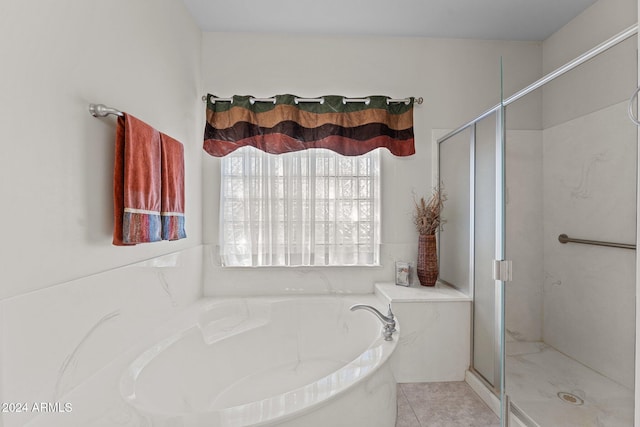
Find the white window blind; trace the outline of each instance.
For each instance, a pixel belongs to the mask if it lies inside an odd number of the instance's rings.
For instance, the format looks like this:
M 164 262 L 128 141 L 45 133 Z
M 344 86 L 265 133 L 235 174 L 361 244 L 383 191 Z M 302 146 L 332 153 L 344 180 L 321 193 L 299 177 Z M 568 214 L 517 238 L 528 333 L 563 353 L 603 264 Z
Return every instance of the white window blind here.
M 220 245 L 223 266 L 317 266 L 378 265 L 380 237 L 380 184 L 379 149 L 360 156 L 344 156 L 328 150 L 320 149 L 307 150 L 277 155 L 269 154 L 250 147 L 243 147 L 222 158 L 220 202 Z

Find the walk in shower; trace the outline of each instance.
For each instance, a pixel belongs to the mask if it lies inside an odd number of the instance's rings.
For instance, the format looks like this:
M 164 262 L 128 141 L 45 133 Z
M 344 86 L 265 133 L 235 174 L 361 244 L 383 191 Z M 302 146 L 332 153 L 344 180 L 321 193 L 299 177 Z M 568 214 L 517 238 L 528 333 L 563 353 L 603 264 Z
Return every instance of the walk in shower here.
M 557 64 L 542 80 L 510 97 L 499 97 L 498 105 L 472 121 L 438 139 L 439 180 L 448 196 L 443 215 L 447 222 L 439 237 L 441 280 L 473 295 L 471 372 L 501 399 L 502 414 L 509 410 L 528 426 L 633 426 L 634 418 L 635 331 L 637 182 L 638 164 L 638 129 L 628 116 L 629 98 L 637 86 L 636 25 L 567 64 Z

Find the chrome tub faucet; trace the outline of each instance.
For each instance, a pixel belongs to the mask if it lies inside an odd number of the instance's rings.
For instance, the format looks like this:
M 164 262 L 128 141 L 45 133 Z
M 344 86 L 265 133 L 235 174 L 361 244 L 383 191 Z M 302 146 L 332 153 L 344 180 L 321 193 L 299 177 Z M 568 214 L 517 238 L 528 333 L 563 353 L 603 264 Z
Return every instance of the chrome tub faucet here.
M 386 316 L 382 314 L 379 310 L 369 305 L 361 304 L 357 304 L 350 307 L 350 310 L 353 311 L 361 309 L 368 311 L 374 314 L 382 322 L 384 327 L 383 331 L 383 335 L 386 341 L 392 341 L 392 335 L 396 330 L 396 324 L 394 315 L 391 309 L 390 303 L 388 307 L 388 312 Z

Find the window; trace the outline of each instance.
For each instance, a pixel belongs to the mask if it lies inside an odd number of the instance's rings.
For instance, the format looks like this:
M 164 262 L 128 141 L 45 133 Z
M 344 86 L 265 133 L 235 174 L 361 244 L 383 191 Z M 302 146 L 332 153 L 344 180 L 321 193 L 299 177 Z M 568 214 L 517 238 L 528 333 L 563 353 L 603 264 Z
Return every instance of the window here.
M 222 158 L 220 237 L 222 263 L 226 266 L 312 266 L 379 265 L 380 217 L 380 184 L 379 149 L 360 156 L 344 156 L 325 149 L 313 149 L 277 155 L 268 154 L 251 147 L 243 147 Z

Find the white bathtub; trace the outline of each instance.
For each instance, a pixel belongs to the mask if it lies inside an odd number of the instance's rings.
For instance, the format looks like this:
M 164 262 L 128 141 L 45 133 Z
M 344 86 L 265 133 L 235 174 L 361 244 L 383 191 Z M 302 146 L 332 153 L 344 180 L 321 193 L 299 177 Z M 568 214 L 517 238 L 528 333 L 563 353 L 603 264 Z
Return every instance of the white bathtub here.
M 363 310 L 352 312 L 348 308 L 355 303 L 370 304 L 387 313 L 374 295 L 329 297 L 262 297 L 235 299 L 204 299 L 187 316 L 190 320 L 174 333 L 141 354 L 128 368 L 121 379 L 120 388 L 123 397 L 150 427 L 229 427 L 252 426 L 309 427 L 394 427 L 396 415 L 396 384 L 387 361 L 396 346 L 398 332 L 392 341 L 384 341 L 381 334 L 382 323 L 370 313 Z

